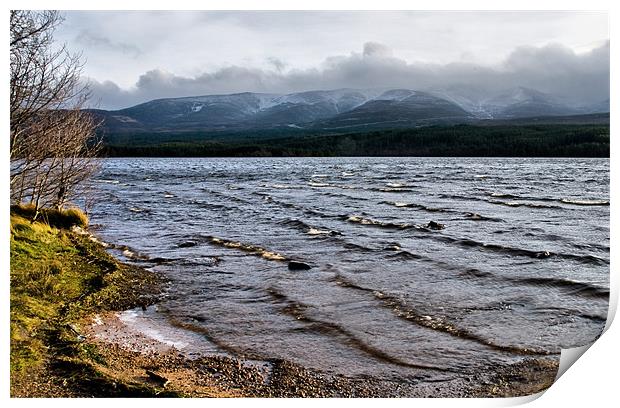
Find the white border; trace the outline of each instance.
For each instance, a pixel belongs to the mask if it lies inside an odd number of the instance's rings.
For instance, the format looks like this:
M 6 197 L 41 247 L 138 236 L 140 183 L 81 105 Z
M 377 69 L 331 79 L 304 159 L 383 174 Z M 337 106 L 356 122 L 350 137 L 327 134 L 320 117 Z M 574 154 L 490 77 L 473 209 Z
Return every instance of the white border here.
M 177 401 L 153 400 L 146 403 L 159 407 L 180 404 L 194 406 L 206 404 L 220 406 L 236 406 L 240 404 L 268 404 L 275 407 L 289 407 L 291 403 L 307 406 L 316 403 L 332 405 L 382 404 L 386 403 L 403 406 L 468 406 L 472 407 L 513 405 L 531 401 L 533 407 L 563 406 L 610 406 L 610 401 L 617 400 L 618 345 L 620 341 L 620 330 L 617 324 L 610 326 L 607 331 L 549 390 L 541 395 L 516 399 L 479 400 L 473 399 L 410 400 L 406 399 L 370 400 L 327 400 L 297 399 L 293 401 L 284 399 L 274 400 L 255 399 L 235 400 L 189 400 Z M 499 10 L 610 10 L 610 34 L 613 29 L 613 19 L 617 14 L 612 1 L 591 0 L 586 2 L 569 0 L 555 2 L 538 0 L 504 1 L 477 0 L 465 2 L 438 0 L 423 2 L 384 0 L 380 2 L 319 0 L 307 1 L 264 0 L 259 2 L 250 0 L 189 1 L 133 3 L 127 1 L 111 0 L 103 2 L 88 2 L 71 0 L 59 1 L 9 1 L 3 15 L 4 33 L 8 33 L 8 12 L 9 8 L 32 9 L 43 9 L 50 8 L 66 10 L 90 9 L 95 10 L 169 9 L 190 10 L 206 9 L 221 10 L 251 10 L 255 9 L 276 10 Z M 5 98 L 1 98 L 4 118 L 3 124 L 5 137 L 1 143 L 3 165 L 1 178 L 5 216 L 0 218 L 0 230 L 5 231 L 5 247 L 2 259 L 3 283 L 0 287 L 0 296 L 3 300 L 1 317 L 2 339 L 0 346 L 3 386 L 2 398 L 14 405 L 62 404 L 68 407 L 94 403 L 80 400 L 8 400 L 9 313 L 8 200 L 8 126 L 8 81 L 2 83 Z M 618 195 L 616 186 L 617 166 L 611 161 L 611 213 L 612 261 L 611 265 L 612 297 L 610 304 L 610 317 L 615 312 L 617 305 L 618 284 L 617 273 L 612 272 L 616 257 L 615 238 L 618 225 L 615 213 Z M 612 66 L 611 71 L 611 112 L 612 130 L 616 122 L 615 99 L 616 80 L 613 74 L 618 67 L 615 43 L 611 41 Z M 102 399 L 93 402 L 97 404 L 136 404 L 133 400 L 110 400 Z M 3 42 L 5 60 L 2 70 L 8 71 L 8 42 Z M 618 157 L 618 143 L 611 137 L 611 157 Z

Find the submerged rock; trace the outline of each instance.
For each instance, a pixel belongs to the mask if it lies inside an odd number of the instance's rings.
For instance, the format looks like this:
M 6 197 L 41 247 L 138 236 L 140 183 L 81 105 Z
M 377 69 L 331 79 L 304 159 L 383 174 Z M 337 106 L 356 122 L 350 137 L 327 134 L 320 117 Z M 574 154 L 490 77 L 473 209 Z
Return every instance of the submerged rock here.
M 295 261 L 289 261 L 288 265 L 288 269 L 291 270 L 307 270 L 311 269 L 311 266 L 310 265 L 303 262 Z
M 192 241 L 186 241 L 188 242 L 184 242 L 178 245 L 179 248 L 182 248 L 193 247 L 197 245 L 197 243 Z
M 431 229 L 436 230 L 440 230 L 445 228 L 445 225 L 434 221 L 430 221 L 429 223 L 425 225 L 425 227 Z

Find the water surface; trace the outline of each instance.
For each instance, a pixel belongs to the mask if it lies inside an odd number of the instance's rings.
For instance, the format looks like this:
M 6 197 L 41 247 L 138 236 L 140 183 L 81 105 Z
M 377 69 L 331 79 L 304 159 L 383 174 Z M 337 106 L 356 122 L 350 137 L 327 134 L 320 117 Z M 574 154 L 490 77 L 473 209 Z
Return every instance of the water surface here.
M 158 314 L 170 324 L 191 332 L 218 351 L 257 360 L 284 358 L 321 371 L 346 375 L 441 380 L 532 357 L 557 356 L 561 348 L 575 347 L 595 340 L 606 323 L 609 289 L 609 159 L 363 158 L 131 159 L 107 159 L 95 183 L 98 201 L 91 216 L 98 235 L 108 242 L 128 246 L 123 256 L 164 273 L 172 280 L 168 296 L 158 307 Z M 310 270 L 289 270 L 289 259 L 311 264 Z

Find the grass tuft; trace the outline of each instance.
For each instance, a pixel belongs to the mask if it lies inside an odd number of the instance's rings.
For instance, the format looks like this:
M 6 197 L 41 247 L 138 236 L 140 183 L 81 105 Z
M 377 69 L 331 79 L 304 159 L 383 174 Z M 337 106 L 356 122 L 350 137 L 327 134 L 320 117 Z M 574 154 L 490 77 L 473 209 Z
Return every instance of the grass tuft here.
M 74 226 L 85 227 L 87 226 L 89 222 L 88 218 L 84 212 L 78 208 L 56 209 L 44 208 L 40 208 L 37 214 L 35 205 L 30 204 L 11 205 L 11 213 L 28 220 L 33 220 L 42 222 L 54 228 L 65 229 L 69 229 Z

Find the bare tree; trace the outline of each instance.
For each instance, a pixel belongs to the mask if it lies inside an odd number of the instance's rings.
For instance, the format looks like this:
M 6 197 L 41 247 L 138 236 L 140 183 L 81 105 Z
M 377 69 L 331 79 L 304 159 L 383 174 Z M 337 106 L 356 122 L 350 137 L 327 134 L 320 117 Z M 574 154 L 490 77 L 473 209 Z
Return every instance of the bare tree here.
M 57 11 L 29 11 L 17 10 L 10 13 L 10 113 L 11 201 L 18 204 L 29 200 L 38 209 L 43 206 L 52 206 L 60 208 L 79 194 L 84 182 L 96 169 L 96 158 L 101 145 L 94 134 L 98 124 L 90 114 L 81 110 L 90 95 L 88 89 L 80 79 L 82 67 L 79 54 L 70 54 L 64 45 L 55 45 L 52 32 L 64 20 Z

